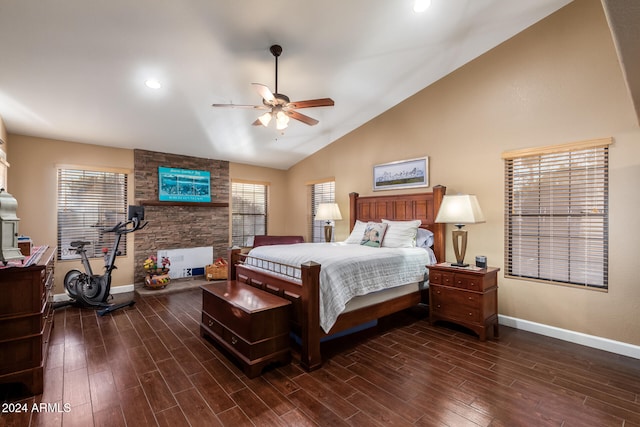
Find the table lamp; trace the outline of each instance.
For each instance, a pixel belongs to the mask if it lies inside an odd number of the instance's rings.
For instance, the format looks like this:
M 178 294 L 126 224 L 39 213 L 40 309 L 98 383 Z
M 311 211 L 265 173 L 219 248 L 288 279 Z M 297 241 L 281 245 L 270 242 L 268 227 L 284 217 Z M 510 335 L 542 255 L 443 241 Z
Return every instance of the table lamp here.
M 465 224 L 484 223 L 485 219 L 475 195 L 444 195 L 439 211 L 435 220 L 436 223 L 448 223 L 453 224 L 458 228 L 452 231 L 453 246 L 457 262 L 452 264 L 452 266 L 461 267 L 466 267 L 469 265 L 464 263 L 464 259 L 467 243 L 467 231 L 462 229 Z
M 332 228 L 331 221 L 336 220 L 341 220 L 342 217 L 337 203 L 321 203 L 318 205 L 318 209 L 315 216 L 315 220 L 327 220 L 326 224 L 324 228 L 325 236 L 325 241 L 330 243 L 332 234 Z

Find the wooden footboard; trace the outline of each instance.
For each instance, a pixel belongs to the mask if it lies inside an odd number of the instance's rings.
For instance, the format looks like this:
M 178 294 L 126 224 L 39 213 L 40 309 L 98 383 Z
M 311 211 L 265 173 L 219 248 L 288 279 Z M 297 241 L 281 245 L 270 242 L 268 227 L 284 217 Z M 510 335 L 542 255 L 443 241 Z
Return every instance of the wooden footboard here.
M 287 299 L 292 302 L 292 313 L 291 317 L 292 331 L 301 337 L 301 351 L 300 360 L 302 367 L 309 371 L 319 368 L 322 363 L 320 348 L 320 339 L 324 334 L 320 326 L 319 307 L 319 284 L 320 264 L 313 262 L 302 264 L 299 268 L 302 283 L 248 267 L 242 264 L 244 256 L 239 249 L 230 249 L 228 254 L 229 262 L 229 277 Z

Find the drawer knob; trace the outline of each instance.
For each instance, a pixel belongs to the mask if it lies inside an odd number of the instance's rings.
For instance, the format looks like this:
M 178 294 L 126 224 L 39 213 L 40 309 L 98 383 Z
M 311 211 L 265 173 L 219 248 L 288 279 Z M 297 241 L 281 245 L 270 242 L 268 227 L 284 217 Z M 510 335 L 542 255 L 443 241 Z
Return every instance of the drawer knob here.
M 208 326 L 211 327 L 212 327 L 214 323 L 212 322 L 214 321 L 210 320 L 208 322 Z
M 233 337 L 232 335 L 231 340 L 232 345 L 236 345 L 238 341 L 236 337 L 234 335 Z
M 469 313 L 469 316 L 473 316 L 473 313 Z
M 436 305 L 437 308 L 441 308 L 441 305 L 439 304 Z

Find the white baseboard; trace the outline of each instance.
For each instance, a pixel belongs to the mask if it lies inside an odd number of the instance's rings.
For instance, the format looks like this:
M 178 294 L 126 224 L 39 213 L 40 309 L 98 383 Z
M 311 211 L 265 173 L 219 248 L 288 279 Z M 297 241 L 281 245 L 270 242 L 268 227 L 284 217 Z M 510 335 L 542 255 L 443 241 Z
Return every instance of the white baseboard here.
M 132 284 L 130 285 L 126 285 L 114 287 L 113 286 L 110 290 L 111 295 L 130 292 L 134 292 L 134 285 Z M 70 300 L 69 296 L 65 293 L 60 294 L 54 294 L 53 298 L 53 302 L 59 302 L 66 301 Z
M 590 347 L 638 359 L 640 359 L 640 346 L 630 344 L 605 338 L 595 336 L 542 324 L 508 316 L 499 315 L 499 324 L 539 334 Z

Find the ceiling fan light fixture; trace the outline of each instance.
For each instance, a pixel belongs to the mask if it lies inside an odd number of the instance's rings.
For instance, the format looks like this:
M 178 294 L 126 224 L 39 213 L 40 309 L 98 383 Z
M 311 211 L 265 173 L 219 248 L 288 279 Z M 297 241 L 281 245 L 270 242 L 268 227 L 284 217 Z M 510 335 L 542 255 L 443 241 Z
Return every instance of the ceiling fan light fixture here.
M 278 111 L 276 115 L 276 129 L 280 130 L 284 130 L 288 127 L 289 117 L 282 111 Z
M 269 124 L 272 118 L 272 116 L 271 112 L 267 112 L 257 118 L 263 126 L 267 127 Z

